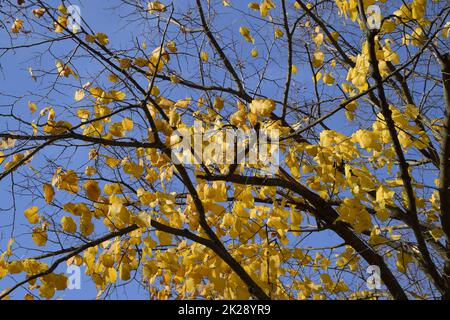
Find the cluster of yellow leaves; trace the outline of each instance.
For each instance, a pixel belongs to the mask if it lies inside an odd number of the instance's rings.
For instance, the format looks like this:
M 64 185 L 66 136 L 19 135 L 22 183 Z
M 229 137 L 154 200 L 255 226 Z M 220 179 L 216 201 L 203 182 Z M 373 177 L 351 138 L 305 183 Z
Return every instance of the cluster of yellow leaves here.
M 358 263 L 360 259 L 360 258 L 356 252 L 352 247 L 348 246 L 346 246 L 344 251 L 340 254 L 336 254 L 336 257 L 338 257 L 338 260 L 336 261 L 336 265 L 341 268 L 348 267 L 352 271 L 356 271 L 358 267 Z
M 351 82 L 361 92 L 368 89 L 368 85 L 367 80 L 367 76 L 369 69 L 370 63 L 367 54 L 358 54 L 355 60 L 355 66 L 349 69 L 346 80 Z
M 14 153 L 12 160 L 8 162 L 4 165 L 4 170 L 9 170 L 13 168 L 18 164 L 25 158 L 25 154 L 20 153 L 16 153 L 15 155 Z M 4 158 L 2 156 L 1 160 L 3 163 Z
M 64 30 L 64 28 L 67 28 L 68 22 L 68 12 L 66 7 L 62 4 L 60 6 L 59 4 L 58 10 L 62 15 L 57 17 L 56 21 L 54 22 L 55 32 L 58 33 L 62 33 Z M 73 32 L 75 33 L 77 30 L 74 28 Z
M 50 299 L 55 295 L 55 291 L 58 290 L 63 290 L 67 288 L 67 284 L 68 280 L 66 276 L 63 274 L 50 273 L 50 274 L 44 276 L 40 278 L 42 284 L 40 285 L 39 290 L 39 295 L 44 298 L 49 299 Z
M 379 136 L 374 132 L 366 130 L 362 130 L 361 129 L 352 134 L 352 138 L 354 142 L 358 142 L 361 147 L 362 148 L 370 150 L 382 151 L 381 150 L 382 147 L 378 140 Z
M 19 33 L 23 26 L 23 21 L 17 18 L 16 18 L 11 28 L 11 32 L 14 33 Z
M 335 0 L 335 2 L 339 10 L 340 15 L 344 15 L 345 19 L 349 18 L 353 21 L 355 21 L 360 18 L 359 17 L 358 0 Z M 368 0 L 363 2 L 364 6 L 364 10 L 366 13 L 368 7 L 377 3 L 377 0 Z M 380 0 L 379 2 L 384 4 L 387 0 Z
M 239 30 L 240 33 L 244 38 L 247 42 L 254 43 L 254 38 L 252 37 L 248 28 L 244 26 L 241 26 Z
M 103 33 L 99 32 L 95 34 L 97 35 L 92 35 L 88 34 L 85 38 L 87 42 L 92 43 L 96 41 L 97 40 L 101 45 L 105 46 L 109 43 L 109 39 L 107 35 Z
M 41 224 L 43 225 L 37 227 L 33 229 L 32 234 L 32 239 L 38 247 L 39 246 L 45 246 L 47 242 L 47 236 L 46 227 L 47 227 L 46 223 Z
M 427 0 L 413 0 L 412 3 L 405 3 L 397 10 L 394 13 L 394 14 L 398 20 L 399 19 L 403 22 L 407 22 L 414 19 L 419 21 L 419 23 L 424 23 L 423 19 L 424 19 L 426 11 Z
M 121 122 L 117 122 L 110 125 L 109 128 L 109 132 L 112 136 L 119 137 L 124 137 L 125 135 L 125 131 L 132 131 L 134 126 L 134 125 L 133 121 L 129 118 L 123 118 Z
M 59 189 L 65 190 L 71 193 L 77 193 L 78 191 L 78 177 L 75 171 L 71 170 L 66 171 L 65 173 L 60 173 L 62 172 L 62 168 L 58 168 L 54 176 L 52 181 L 52 185 L 57 185 L 55 186 Z
M 62 134 L 68 131 L 72 128 L 72 124 L 67 121 L 62 120 L 58 121 L 54 121 L 54 111 L 52 108 L 49 113 L 49 116 L 46 124 L 43 128 L 43 132 L 52 135 L 57 135 Z
M 95 97 L 97 105 L 98 104 L 108 104 L 114 101 L 121 101 L 125 99 L 126 95 L 124 92 L 115 90 L 105 91 L 102 89 L 98 87 L 92 87 L 88 90 L 94 99 Z
M 166 52 L 164 48 L 158 47 L 151 52 L 150 59 L 149 68 L 150 74 L 152 74 L 156 72 L 161 72 L 165 64 L 169 62 L 170 58 L 169 54 Z
M 141 165 L 127 159 L 122 160 L 122 164 L 124 172 L 130 175 L 131 175 L 137 179 L 139 179 L 142 175 L 144 171 L 144 167 Z
M 137 256 L 137 252 L 134 247 L 142 243 L 142 233 L 140 230 L 136 230 L 130 233 L 130 239 L 121 241 L 119 240 L 105 242 L 99 246 L 89 248 L 84 252 L 84 256 L 77 261 L 73 261 L 80 265 L 83 261 L 86 266 L 86 274 L 92 277 L 92 280 L 98 289 L 99 290 L 105 289 L 108 284 L 115 283 L 119 278 L 124 281 L 131 279 L 131 272 L 138 268 L 140 259 Z M 100 253 L 100 248 L 103 251 Z M 117 262 L 117 267 L 115 266 Z
M 165 12 L 166 10 L 166 9 L 165 5 L 158 1 L 154 1 L 152 2 L 148 2 L 147 7 L 148 12 L 151 14 L 157 12 Z
M 42 17 L 46 10 L 44 9 L 46 8 L 40 8 L 38 9 L 34 9 L 32 10 L 32 14 L 38 18 Z
M 94 231 L 93 218 L 104 218 L 104 223 L 111 231 L 133 223 L 142 228 L 130 234 L 130 239 L 112 241 L 86 250 L 83 257 L 77 257 L 77 264 L 84 262 L 97 288 L 103 289 L 110 283 L 116 283 L 117 279 L 130 280 L 132 271 L 138 268 L 140 260 L 134 246 L 143 243 L 143 277 L 151 284 L 160 276 L 162 286 L 173 288 L 183 297 L 204 296 L 249 299 L 248 290 L 224 262 L 203 247 L 183 241 L 176 248 L 166 247 L 175 243 L 172 235 L 156 230 L 156 241 L 149 236 L 142 238 L 143 229 L 150 228 L 152 219 L 179 229 L 187 224 L 192 231 L 200 232 L 197 212 L 192 198 L 188 195 L 185 209 L 178 208 L 175 194 L 149 191 L 143 188 L 137 190 L 138 203 L 131 203 L 124 195 L 120 184 L 108 184 L 103 187 L 104 197 L 98 181 L 88 180 L 83 183 L 86 198 L 92 202 L 93 210 L 83 203 L 67 203 L 63 209 L 79 218 L 79 224 L 70 216 L 61 217 L 60 224 L 63 231 L 73 234 L 78 230 L 86 237 Z M 395 156 L 392 148 L 384 146 L 392 142 L 382 116 L 378 115 L 371 129 L 355 131 L 350 137 L 332 130 L 322 130 L 318 145 L 299 144 L 287 150 L 285 161 L 293 176 L 309 175 L 306 179 L 308 186 L 325 198 L 331 194 L 347 188 L 355 198 L 345 198 L 338 207 L 339 219 L 351 225 L 356 232 L 371 231 L 370 243 L 379 244 L 386 240 L 372 224 L 372 219 L 364 204 L 364 191 L 376 191 L 375 212 L 382 222 L 390 216 L 387 207 L 393 203 L 395 183 L 380 184 L 366 167 L 359 168 L 351 162 L 360 154 L 356 145 L 373 153 L 373 157 L 387 161 Z M 275 198 L 276 188 L 266 187 L 258 189 L 234 184 L 234 196 L 236 200 L 231 209 L 220 204 L 227 201 L 229 191 L 225 182 L 198 182 L 197 191 L 206 211 L 208 223 L 213 226 L 218 235 L 240 240 L 253 238 L 258 232 L 262 239 L 267 236 L 259 226 L 266 225 L 279 244 L 286 246 L 289 242 L 288 233 L 297 236 L 301 235 L 302 213 L 285 203 L 276 204 L 272 207 L 255 205 L 255 198 L 269 199 Z M 286 271 L 281 264 L 292 256 L 315 270 L 321 269 L 326 271 L 331 263 L 330 259 L 318 253 L 314 259 L 297 249 L 278 250 L 271 242 L 246 244 L 236 241 L 229 249 L 255 281 L 265 290 L 273 290 L 267 284 L 275 285 Z M 144 177 L 149 182 L 169 180 L 172 173 L 165 156 L 149 149 L 137 151 L 139 160 L 121 159 L 103 155 L 106 165 L 112 168 L 120 167 L 135 180 Z M 404 113 L 391 106 L 396 125 L 401 128 L 399 138 L 403 147 L 425 147 L 428 142 L 426 135 L 410 122 L 420 114 L 415 106 L 407 105 Z M 348 291 L 347 285 L 341 280 L 336 281 L 329 274 L 321 274 L 319 284 L 306 277 L 292 284 L 299 298 L 324 298 L 323 292 L 337 293 Z M 231 115 L 230 122 L 237 127 L 245 126 L 248 120 L 253 126 L 259 118 L 268 118 L 276 107 L 275 101 L 268 99 L 255 99 L 247 106 L 238 101 L 238 110 Z M 192 98 L 173 101 L 159 95 L 159 87 L 153 86 L 151 92 L 160 107 L 168 112 L 169 122 L 157 118 L 157 127 L 167 135 L 173 131 L 171 127 L 184 126 L 177 108 L 188 108 Z M 352 84 L 343 84 L 343 90 L 353 96 L 356 88 L 361 91 L 368 89 L 367 76 L 369 69 L 367 42 L 360 55 L 352 58 L 356 66 L 348 71 L 347 80 Z M 75 171 L 58 169 L 51 184 L 43 184 L 45 202 L 52 203 L 55 193 L 53 186 L 77 194 L 79 180 Z M 124 71 L 134 66 L 149 67 L 150 74 L 161 71 L 170 56 L 164 48 L 156 48 L 149 58 L 121 59 L 117 62 Z M 105 104 L 125 99 L 125 93 L 118 91 L 105 91 L 97 86 L 88 90 L 95 100 L 95 116 L 108 116 L 111 111 Z M 37 205 L 24 211 L 25 216 L 30 224 L 43 223 L 33 228 L 32 239 L 39 247 L 47 243 L 47 224 L 39 214 Z M 376 52 L 382 76 L 389 74 L 388 63 L 399 64 L 399 55 L 391 48 L 392 42 L 387 38 L 383 46 L 377 39 Z M 335 254 L 337 266 L 355 271 L 358 267 L 359 258 L 350 246 L 341 253 Z M 53 274 L 43 280 L 40 292 L 41 297 L 50 298 L 63 286 L 64 278 Z M 110 124 L 105 138 L 124 137 L 126 131 L 133 131 L 134 123 L 130 118 Z M 312 56 L 313 68 L 322 68 L 326 57 L 321 48 L 325 36 L 317 27 L 313 39 L 317 47 Z M 50 134 L 59 134 L 71 129 L 70 123 L 63 121 L 54 122 L 54 109 L 48 109 L 49 119 L 43 131 Z M 414 0 L 403 16 L 419 20 L 424 18 L 426 0 Z M 335 0 L 342 13 L 357 20 L 357 0 Z M 26 269 L 20 261 L 6 263 L 0 259 L 0 279 L 5 272 L 18 273 Z M 263 18 L 276 6 L 273 1 L 265 0 L 260 3 L 250 3 L 248 8 L 259 11 Z M 83 134 L 103 134 L 103 122 L 112 122 L 107 118 L 87 125 Z M 400 272 L 405 272 L 412 258 L 404 252 L 398 252 L 396 265 Z M 71 68 L 58 59 L 57 66 L 60 77 L 77 76 Z M 86 41 L 107 45 L 110 39 L 104 34 L 86 35 Z M 166 7 L 158 1 L 148 2 L 148 12 L 166 12 Z M 220 96 L 215 96 L 211 107 L 219 111 L 224 108 L 225 100 Z M 238 30 L 247 42 L 255 43 L 248 28 L 243 26 Z M 331 72 L 315 77 L 332 86 L 335 80 Z M 77 115 L 83 123 L 91 117 L 91 110 L 79 109 Z M 133 204 L 149 206 L 154 211 L 133 213 Z M 164 45 L 170 53 L 177 53 L 177 47 L 173 40 Z M 171 295 L 164 288 L 153 293 L 160 298 Z M 79 101 L 84 98 L 85 88 L 76 91 L 75 100 Z M 7 164 L 9 168 L 22 159 L 24 155 L 15 155 L 13 161 Z M 87 167 L 85 174 L 90 176 L 96 173 L 96 167 Z M 208 52 L 202 51 L 199 58 L 205 62 L 209 60 Z M 199 97 L 198 108 L 205 107 L 207 98 Z M 155 170 L 145 165 L 144 158 L 160 169 Z M 356 102 L 346 106 L 348 113 L 355 110 Z M 274 33 L 276 38 L 283 37 L 283 31 L 277 28 Z M 112 74 L 107 78 L 114 83 L 118 81 L 118 75 Z M 28 105 L 31 112 L 36 112 L 37 106 L 30 101 Z M 276 297 L 287 297 L 281 289 L 276 289 Z M 345 169 L 345 174 L 335 170 L 341 163 Z M 251 57 L 258 57 L 257 48 L 251 50 Z M 151 105 L 149 109 L 153 116 L 157 112 Z M 434 236 L 438 237 L 442 230 L 434 230 Z M 293 64 L 292 72 L 297 73 L 297 67 Z M 156 250 L 161 245 L 167 250 Z M 375 2 L 365 1 L 365 6 Z
M 94 230 L 94 225 L 91 218 L 95 217 L 98 218 L 104 215 L 104 209 L 99 205 L 93 213 L 86 204 L 82 203 L 75 204 L 73 203 L 66 203 L 63 207 L 64 210 L 76 216 L 80 217 L 80 231 L 83 236 L 89 236 Z M 75 225 L 74 227 L 75 222 L 68 219 L 64 219 L 64 225 L 62 220 L 61 223 L 64 231 L 71 232 L 71 231 L 75 232 L 76 230 Z
M 358 199 L 345 198 L 342 203 L 337 209 L 340 215 L 338 220 L 346 222 L 350 224 L 354 228 L 356 232 L 360 233 L 364 231 L 372 229 L 372 222 L 370 214 L 360 202 Z
M 275 109 L 275 103 L 273 100 L 267 99 L 254 99 L 250 104 L 249 106 L 250 112 L 254 114 L 259 116 L 266 117 L 270 115 Z
M 14 242 L 12 238 L 8 244 L 8 249 L 0 255 L 0 280 L 8 274 L 18 274 L 26 271 L 28 277 L 29 276 L 39 273 L 48 269 L 47 264 L 38 261 L 33 259 L 17 260 L 12 261 L 8 262 L 4 258 L 12 256 L 12 252 L 11 247 Z
M 57 69 L 59 76 L 64 77 L 68 77 L 71 75 L 73 75 L 75 79 L 78 79 L 78 75 L 68 66 L 68 64 L 60 60 L 57 60 L 55 64 L 56 64 Z

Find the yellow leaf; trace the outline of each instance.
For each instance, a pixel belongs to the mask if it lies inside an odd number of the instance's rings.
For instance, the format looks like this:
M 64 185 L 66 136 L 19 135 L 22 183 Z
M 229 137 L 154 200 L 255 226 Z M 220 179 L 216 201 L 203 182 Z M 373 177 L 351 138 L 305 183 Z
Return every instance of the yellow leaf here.
M 248 4 L 248 8 L 252 9 L 253 10 L 258 10 L 259 12 L 260 7 L 259 9 L 259 4 L 255 2 L 252 2 Z
M 216 96 L 215 99 L 214 103 L 214 107 L 219 110 L 220 110 L 224 107 L 224 103 L 223 99 L 219 96 Z
M 11 32 L 14 33 L 20 33 L 18 32 L 22 29 L 23 25 L 23 21 L 17 18 L 16 18 L 11 28 Z
M 380 205 L 381 208 L 384 208 L 386 204 L 390 203 L 394 196 L 395 192 L 388 189 L 385 186 L 381 185 L 380 185 L 376 193 L 376 201 L 378 205 Z
M 133 125 L 134 127 L 133 121 L 129 118 L 124 118 L 122 121 L 122 126 L 125 131 L 132 131 L 133 129 Z
M 244 37 L 247 42 L 254 43 L 254 39 L 250 34 L 250 32 L 248 28 L 244 26 L 241 26 L 239 30 L 240 34 Z
M 148 65 L 149 61 L 147 58 L 143 57 L 136 57 L 134 60 L 134 64 L 140 67 L 144 67 Z
M 315 51 L 313 55 L 312 63 L 315 68 L 319 68 L 323 64 L 324 60 L 324 53 L 321 51 Z
M 94 225 L 91 220 L 92 216 L 92 213 L 89 211 L 82 213 L 80 220 L 80 231 L 82 234 L 82 235 L 87 237 L 88 236 L 94 231 Z
M 124 99 L 126 96 L 127 95 L 123 92 L 114 90 L 111 90 L 110 93 L 111 98 L 115 100 L 120 101 L 124 100 Z
M 101 194 L 101 191 L 98 185 L 98 182 L 93 180 L 88 180 L 83 184 L 86 194 L 86 196 L 92 201 L 97 201 Z
M 77 115 L 80 119 L 82 121 L 87 121 L 90 116 L 90 111 L 85 109 L 78 109 L 77 111 Z
M 51 203 L 54 197 L 55 193 L 53 188 L 51 184 L 45 183 L 43 186 L 44 197 L 47 204 Z
M 62 4 L 58 6 L 58 10 L 61 14 L 66 15 L 67 13 L 67 8 Z
M 78 191 L 78 178 L 76 172 L 72 170 L 68 170 L 67 172 L 61 175 L 56 177 L 55 182 L 55 183 L 58 188 L 58 189 L 62 189 L 68 191 L 72 193 L 77 193 Z
M 116 283 L 117 279 L 117 272 L 115 268 L 108 268 L 107 270 L 107 274 L 109 282 L 114 283 Z
M 37 17 L 38 18 L 42 17 L 42 16 L 45 12 L 46 10 L 44 8 L 40 8 L 38 9 L 33 9 L 32 11 L 33 15 Z
M 84 90 L 83 89 L 79 89 L 77 90 L 76 90 L 74 98 L 77 102 L 82 100 L 84 98 L 85 94 Z
M 268 14 L 270 9 L 274 9 L 275 8 L 275 4 L 274 4 L 273 0 L 265 0 L 263 1 L 262 1 L 259 7 L 261 16 L 264 17 L 266 17 Z
M 66 64 L 62 61 L 61 60 L 57 60 L 56 63 L 55 62 L 59 75 L 59 76 L 70 77 L 68 76 L 72 75 L 77 79 L 78 79 L 78 75 Z
M 121 263 L 119 267 L 119 275 L 122 280 L 126 281 L 130 279 L 131 268 L 129 264 L 125 263 Z
M 330 86 L 334 84 L 335 79 L 333 77 L 331 73 L 325 73 L 323 78 L 323 82 Z
M 178 100 L 174 105 L 174 107 L 181 108 L 187 108 L 191 102 L 191 99 L 189 98 L 185 98 L 187 99 Z
M 418 20 L 422 19 L 424 17 L 426 8 L 427 0 L 413 0 L 412 5 L 412 18 Z
M 206 61 L 204 62 L 208 61 L 209 57 L 208 53 L 204 51 L 202 51 L 200 55 L 202 61 Z
M 109 40 L 106 34 L 100 32 L 96 34 L 96 38 L 99 42 L 102 45 L 106 46 L 109 42 Z
M 172 235 L 168 233 L 161 231 L 157 230 L 156 233 L 157 238 L 158 236 L 160 246 L 164 246 L 171 245 L 172 241 Z
M 397 260 L 396 265 L 399 272 L 406 273 L 408 264 L 412 263 L 412 257 L 408 254 L 402 251 L 401 252 L 397 252 Z
M 114 136 L 119 137 L 124 137 L 124 130 L 123 126 L 121 122 L 119 122 L 111 124 L 109 128 L 109 132 Z
M 273 100 L 267 99 L 254 99 L 250 104 L 250 111 L 255 114 L 257 115 L 264 116 L 268 116 L 274 111 L 275 107 L 275 103 Z
M 108 80 L 111 82 L 115 83 L 117 82 L 119 78 L 118 76 L 114 74 L 110 74 L 108 77 Z
M 352 137 L 353 137 L 354 141 L 359 142 L 360 146 L 365 149 L 369 148 L 373 149 L 377 151 L 381 151 L 381 146 L 377 141 L 377 135 L 374 133 L 370 131 L 364 130 L 359 130 L 354 133 Z
M 142 174 L 144 170 L 145 169 L 141 166 L 133 162 L 129 162 L 127 161 L 123 166 L 124 171 L 125 173 L 133 175 L 134 177 L 138 179 Z
M 45 245 L 47 242 L 47 234 L 44 226 L 42 226 L 34 229 L 33 228 L 32 235 L 32 239 L 38 247 L 39 246 L 45 246 Z
M 28 293 L 26 295 L 25 293 L 24 300 L 29 301 L 35 300 L 34 296 Z
M 282 30 L 278 28 L 277 27 L 274 33 L 274 35 L 276 39 L 281 38 L 284 34 Z
M 97 169 L 95 167 L 90 166 L 86 167 L 85 172 L 85 173 L 87 176 L 91 176 L 95 174 L 96 172 L 97 174 Z
M 442 37 L 444 38 L 448 38 L 450 34 L 450 20 L 448 23 L 447 21 L 442 31 Z
M 119 64 L 121 69 L 127 69 L 131 67 L 131 60 L 127 58 L 122 58 L 124 59 L 117 59 L 119 60 Z
M 174 127 L 178 125 L 181 119 L 179 113 L 178 114 L 175 110 L 171 110 L 171 112 L 169 114 L 169 122 L 170 126 Z
M 8 272 L 11 274 L 17 274 L 23 272 L 24 270 L 22 261 L 13 261 L 8 264 Z
M 167 46 L 167 47 L 172 53 L 176 53 L 177 52 L 177 48 L 175 43 L 172 39 L 172 41 L 169 41 L 166 46 Z
M 149 13 L 160 12 L 165 12 L 166 10 L 166 9 L 165 5 L 158 1 L 152 1 L 154 2 L 149 2 L 147 6 L 148 8 Z
M 28 103 L 29 110 L 33 113 L 37 111 L 37 105 L 34 103 L 30 101 Z
M 71 233 L 75 233 L 77 230 L 77 226 L 73 219 L 72 218 L 68 216 L 64 216 L 61 220 L 61 224 L 62 228 L 65 232 Z
M 96 37 L 93 35 L 88 34 L 85 36 L 85 40 L 90 43 L 93 43 L 95 41 Z
M 121 161 L 117 159 L 111 157 L 105 156 L 103 157 L 105 157 L 105 161 L 108 166 L 112 168 L 113 168 L 120 164 Z
M 34 224 L 38 223 L 39 222 L 38 207 L 36 206 L 34 206 L 29 208 L 24 211 L 25 216 L 29 222 L 29 223 Z
M 47 284 L 43 284 L 45 285 L 41 285 L 39 289 L 39 295 L 44 298 L 49 299 L 50 299 L 54 296 L 55 292 L 55 288 L 54 287 Z
M 294 74 L 296 74 L 298 70 L 296 65 L 292 65 L 291 68 L 291 72 Z

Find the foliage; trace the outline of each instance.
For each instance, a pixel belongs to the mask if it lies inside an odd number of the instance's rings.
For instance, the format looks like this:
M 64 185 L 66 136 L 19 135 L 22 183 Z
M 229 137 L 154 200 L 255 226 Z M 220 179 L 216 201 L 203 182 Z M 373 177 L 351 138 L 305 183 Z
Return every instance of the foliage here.
M 0 5 L 2 20 L 0 62 L 3 66 L 13 54 L 22 57 L 33 83 L 10 92 L 0 89 L 2 151 L 0 155 L 2 192 L 11 199 L 2 203 L 1 226 L 4 239 L 0 259 L 0 280 L 15 279 L 0 288 L 0 298 L 15 297 L 26 288 L 25 299 L 54 298 L 68 286 L 63 265 L 79 265 L 96 286 L 99 298 L 109 297 L 116 287 L 137 282 L 155 299 L 359 299 L 363 298 L 414 299 L 450 298 L 450 71 L 448 1 L 344 0 L 263 0 L 259 2 L 199 0 L 185 1 L 112 1 L 110 30 L 96 30 L 87 17 L 78 28 L 71 28 L 71 18 L 65 4 L 42 0 L 4 0 Z M 177 163 L 170 152 L 180 142 L 173 137 L 177 129 L 195 133 L 194 121 L 201 121 L 201 130 L 248 129 L 277 129 L 280 134 L 280 164 L 273 173 L 266 173 L 267 158 L 254 164 L 222 163 L 218 152 L 200 164 Z M 368 265 L 379 266 L 383 289 L 371 292 L 366 285 Z M 384 14 L 380 29 L 369 28 L 367 8 L 377 2 Z M 236 141 L 247 153 L 254 148 L 249 138 Z M 202 145 L 226 144 L 218 133 Z M 12 66 L 11 72 L 21 72 L 24 66 Z M 116 29 L 127 31 L 118 37 Z

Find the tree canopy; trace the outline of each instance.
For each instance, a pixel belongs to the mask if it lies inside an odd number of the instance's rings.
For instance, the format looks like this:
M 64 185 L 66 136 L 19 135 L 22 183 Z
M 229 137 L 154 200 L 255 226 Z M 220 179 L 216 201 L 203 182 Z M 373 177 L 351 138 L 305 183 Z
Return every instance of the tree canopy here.
M 103 1 L 2 0 L 0 4 L 0 150 L 0 299 L 49 299 L 61 297 L 69 285 L 67 266 L 81 267 L 83 279 L 90 281 L 97 290 L 88 293 L 99 299 L 121 297 L 119 288 L 127 287 L 150 299 L 450 299 L 450 21 L 450 3 L 445 0 L 264 0 L 253 2 L 236 0 L 142 1 L 119 0 Z M 255 132 L 255 136 L 238 135 L 233 141 L 225 138 L 227 132 Z M 375 290 L 368 280 L 379 277 L 380 284 Z M 193 147 L 175 152 L 184 142 Z

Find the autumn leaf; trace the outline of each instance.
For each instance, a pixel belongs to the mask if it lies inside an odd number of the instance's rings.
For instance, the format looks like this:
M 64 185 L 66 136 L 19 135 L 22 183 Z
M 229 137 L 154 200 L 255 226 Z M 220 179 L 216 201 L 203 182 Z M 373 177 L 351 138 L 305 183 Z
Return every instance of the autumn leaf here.
M 40 218 L 38 212 L 38 207 L 36 206 L 34 206 L 29 208 L 24 211 L 25 216 L 30 224 L 35 224 L 39 222 Z

